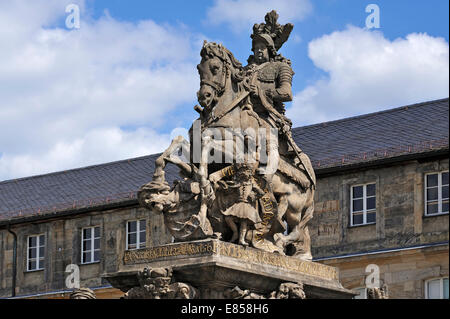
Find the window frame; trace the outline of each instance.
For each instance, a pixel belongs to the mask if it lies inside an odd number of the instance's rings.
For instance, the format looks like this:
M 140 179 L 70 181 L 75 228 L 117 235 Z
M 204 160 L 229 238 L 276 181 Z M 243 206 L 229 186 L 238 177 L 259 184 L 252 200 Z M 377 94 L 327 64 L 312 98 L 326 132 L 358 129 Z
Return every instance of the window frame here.
M 350 185 L 350 227 L 355 227 L 369 225 L 375 225 L 376 223 L 377 211 L 377 183 L 375 182 L 369 182 L 367 183 L 366 183 Z M 354 224 L 353 221 L 353 216 L 355 212 L 353 210 L 353 202 L 354 198 L 353 194 L 354 190 L 354 187 L 358 187 L 360 186 L 364 187 L 363 188 L 363 208 L 362 212 L 363 216 L 363 223 L 359 224 Z M 375 185 L 375 195 L 368 197 L 370 198 L 374 197 L 375 199 L 375 209 L 368 211 L 367 210 L 367 186 L 370 185 Z M 375 212 L 375 221 L 373 222 L 367 222 L 367 213 L 374 212 Z M 359 211 L 355 213 L 360 213 Z M 361 198 L 356 198 L 359 199 Z
M 436 216 L 449 214 L 449 212 L 442 212 L 442 204 L 443 200 L 442 195 L 442 187 L 443 189 L 442 181 L 442 177 L 443 173 L 449 173 L 448 169 L 442 171 L 438 171 L 426 173 L 424 175 L 424 216 L 428 217 L 432 216 Z M 428 187 L 427 182 L 427 176 L 431 175 L 435 175 L 436 173 L 438 176 L 438 186 L 437 184 L 438 192 L 438 200 L 437 198 L 438 206 L 438 212 L 436 213 L 431 213 L 431 214 L 427 212 L 428 208 L 427 202 L 428 204 L 427 191 Z
M 126 221 L 126 250 L 135 250 L 148 247 L 147 246 L 147 219 L 135 219 L 131 220 Z M 129 248 L 129 240 L 128 240 L 130 232 L 129 229 L 129 223 L 131 223 L 132 222 L 136 222 L 136 232 L 132 232 L 132 233 L 136 233 L 136 247 L 134 248 Z M 140 229 L 141 222 L 145 222 L 145 241 L 143 242 L 140 241 L 140 236 L 139 236 L 142 231 Z
M 445 279 L 449 280 L 449 277 L 447 276 L 445 277 L 437 277 L 426 280 L 425 279 L 424 286 L 424 295 L 425 299 L 429 299 L 428 293 L 429 287 L 428 289 L 428 284 L 433 281 L 439 280 L 440 288 L 440 298 L 438 299 L 444 299 L 444 281 Z
M 45 233 L 40 233 L 42 234 L 32 235 L 28 235 L 27 238 L 27 252 L 26 267 L 26 271 L 28 272 L 41 271 L 45 269 L 45 265 L 44 264 L 45 260 L 46 246 L 46 238 Z M 33 238 L 31 237 L 35 237 L 37 238 L 36 242 L 37 246 L 33 246 L 36 250 L 36 257 L 34 258 L 30 258 L 30 238 Z M 31 259 L 36 260 L 36 269 L 31 269 L 29 268 Z M 39 251 L 41 247 L 45 247 L 44 248 L 44 252 L 42 257 L 39 252 Z M 42 235 L 44 243 L 43 246 L 40 245 L 40 239 Z M 41 264 L 41 259 L 42 261 L 42 266 L 40 269 L 39 267 Z
M 85 227 L 81 229 L 81 256 L 80 261 L 82 265 L 88 264 L 99 263 L 101 259 L 100 257 L 101 247 L 101 227 L 99 226 L 88 226 L 90 227 Z M 91 242 L 89 250 L 84 251 L 83 246 L 83 244 L 85 240 L 84 235 L 84 230 L 88 229 L 92 230 L 91 231 L 91 236 L 89 239 L 90 243 Z M 90 253 L 91 261 L 86 263 L 83 259 L 84 253 L 86 253 L 88 252 Z M 99 248 L 95 250 L 95 239 L 99 239 Z M 95 251 L 99 251 L 99 255 L 98 260 L 94 260 L 95 252 Z M 95 228 L 99 228 L 99 237 L 95 237 Z

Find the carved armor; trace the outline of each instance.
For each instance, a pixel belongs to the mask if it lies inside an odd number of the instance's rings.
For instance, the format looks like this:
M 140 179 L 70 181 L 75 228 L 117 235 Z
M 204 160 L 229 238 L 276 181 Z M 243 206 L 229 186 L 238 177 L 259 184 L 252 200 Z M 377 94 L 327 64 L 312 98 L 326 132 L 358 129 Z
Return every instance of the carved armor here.
M 274 61 L 264 63 L 258 66 L 254 64 L 247 66 L 245 71 L 248 85 L 256 85 L 260 93 L 264 95 L 268 103 L 270 103 L 279 113 L 284 115 L 285 111 L 284 102 L 291 101 L 292 99 L 292 78 L 294 74 L 291 68 L 286 62 L 278 61 Z M 263 105 L 259 96 L 250 96 L 250 102 L 253 107 L 253 110 L 263 119 L 267 121 L 269 114 L 265 106 Z M 276 127 L 275 123 L 270 123 L 272 127 Z

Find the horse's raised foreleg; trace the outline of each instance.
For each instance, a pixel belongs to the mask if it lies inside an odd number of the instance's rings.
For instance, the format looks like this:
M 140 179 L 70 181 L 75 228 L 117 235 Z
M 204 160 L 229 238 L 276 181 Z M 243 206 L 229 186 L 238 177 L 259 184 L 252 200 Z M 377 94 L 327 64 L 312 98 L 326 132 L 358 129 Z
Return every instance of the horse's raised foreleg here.
M 182 153 L 189 158 L 189 150 L 190 146 L 189 142 L 185 140 L 182 136 L 178 136 L 173 139 L 170 145 L 161 155 L 155 162 L 155 171 L 152 180 L 164 182 L 165 180 L 165 174 L 164 170 L 166 165 L 166 162 L 170 162 L 178 166 L 188 176 L 192 174 L 192 167 L 188 164 L 182 159 L 174 155 L 176 153 L 181 149 Z M 195 166 L 193 170 L 196 170 Z M 196 173 L 196 171 L 193 172 Z

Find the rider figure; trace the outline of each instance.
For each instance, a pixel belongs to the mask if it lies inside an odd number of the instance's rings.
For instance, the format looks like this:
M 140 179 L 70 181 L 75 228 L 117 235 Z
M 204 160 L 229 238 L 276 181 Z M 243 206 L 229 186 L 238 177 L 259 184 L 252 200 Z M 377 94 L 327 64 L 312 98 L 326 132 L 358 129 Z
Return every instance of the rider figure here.
M 281 142 L 278 147 L 271 145 L 272 149 L 282 155 L 287 156 L 292 155 L 292 147 L 285 141 L 285 137 L 290 134 L 292 123 L 285 115 L 285 107 L 283 102 L 292 101 L 292 78 L 294 74 L 289 60 L 278 54 L 271 35 L 264 33 L 257 33 L 252 35 L 252 50 L 254 54 L 250 56 L 248 60 L 249 64 L 244 69 L 244 73 L 246 77 L 246 83 L 251 94 L 249 98 L 249 103 L 260 118 L 262 126 L 267 129 L 274 128 L 280 131 Z
M 249 57 L 248 64 L 244 69 L 245 82 L 250 94 L 248 103 L 251 104 L 253 111 L 257 113 L 262 127 L 276 129 L 280 132 L 278 145 L 273 145 L 274 143 L 267 144 L 267 151 L 272 152 L 285 158 L 289 158 L 296 165 L 308 170 L 305 166 L 301 157 L 302 150 L 297 145 L 293 139 L 291 131 L 292 123 L 285 115 L 285 107 L 283 102 L 292 101 L 293 97 L 292 92 L 292 78 L 294 73 L 290 65 L 290 61 L 276 52 L 287 39 L 292 28 L 289 24 L 281 26 L 276 22 L 277 17 L 276 13 L 272 12 L 266 15 L 266 21 L 272 24 L 268 26 L 263 24 L 256 24 L 253 29 L 252 40 L 252 50 L 254 54 Z M 310 169 L 307 173 L 310 183 L 315 184 L 313 173 Z M 271 177 L 265 174 L 267 179 L 270 181 Z M 275 173 L 272 168 L 271 173 Z M 273 32 L 267 33 L 272 30 Z
M 270 13 L 266 16 L 266 24 L 254 25 L 252 37 L 252 54 L 248 60 L 248 64 L 243 70 L 245 84 L 250 93 L 247 103 L 251 105 L 252 109 L 260 119 L 261 127 L 266 129 L 266 132 L 270 129 L 278 129 L 279 142 L 273 143 L 268 134 L 266 134 L 267 141 L 266 146 L 269 160 L 266 167 L 262 167 L 258 170 L 266 184 L 268 192 L 279 220 L 277 202 L 273 190 L 272 180 L 278 166 L 278 161 L 276 161 L 276 167 L 272 167 L 274 155 L 279 161 L 280 157 L 289 158 L 296 166 L 302 162 L 299 157 L 302 152 L 293 139 L 291 133 L 292 122 L 285 115 L 285 109 L 284 102 L 292 101 L 293 97 L 292 90 L 292 78 L 294 74 L 290 61 L 276 52 L 287 39 L 292 29 L 292 25 L 281 26 L 276 22 L 277 16 Z
M 249 64 L 245 68 L 249 77 L 249 88 L 252 95 L 252 103 L 254 111 L 258 113 L 264 120 L 268 120 L 272 127 L 278 127 L 277 123 L 274 123 L 274 119 L 269 119 L 269 112 L 263 104 L 262 98 L 265 98 L 278 113 L 276 116 L 283 115 L 280 120 L 285 121 L 290 121 L 284 115 L 285 113 L 284 102 L 292 101 L 292 77 L 294 73 L 289 65 L 289 61 L 276 52 L 273 41 L 270 35 L 266 34 L 257 34 L 253 36 L 252 47 L 254 54 L 250 56 L 248 60 Z

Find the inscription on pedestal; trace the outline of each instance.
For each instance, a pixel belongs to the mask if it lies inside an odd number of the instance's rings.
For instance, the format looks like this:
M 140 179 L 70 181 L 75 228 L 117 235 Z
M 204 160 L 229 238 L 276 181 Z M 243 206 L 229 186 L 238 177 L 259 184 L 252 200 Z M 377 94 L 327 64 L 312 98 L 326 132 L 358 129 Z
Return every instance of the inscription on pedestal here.
M 183 256 L 197 256 L 212 255 L 215 250 L 214 242 L 199 242 L 195 243 L 181 243 L 136 250 L 126 251 L 124 257 L 124 264 L 136 264 L 149 262 L 164 259 L 168 257 Z
M 308 275 L 315 276 L 331 280 L 338 280 L 338 274 L 335 268 L 317 263 L 300 260 L 296 258 L 289 257 L 228 243 L 214 240 L 208 241 L 173 244 L 162 246 L 125 252 L 124 259 L 124 264 L 134 264 L 147 263 L 162 260 L 169 260 L 172 258 L 188 257 L 186 258 L 210 256 L 223 256 L 237 259 L 247 263 L 263 264 L 298 272 Z

